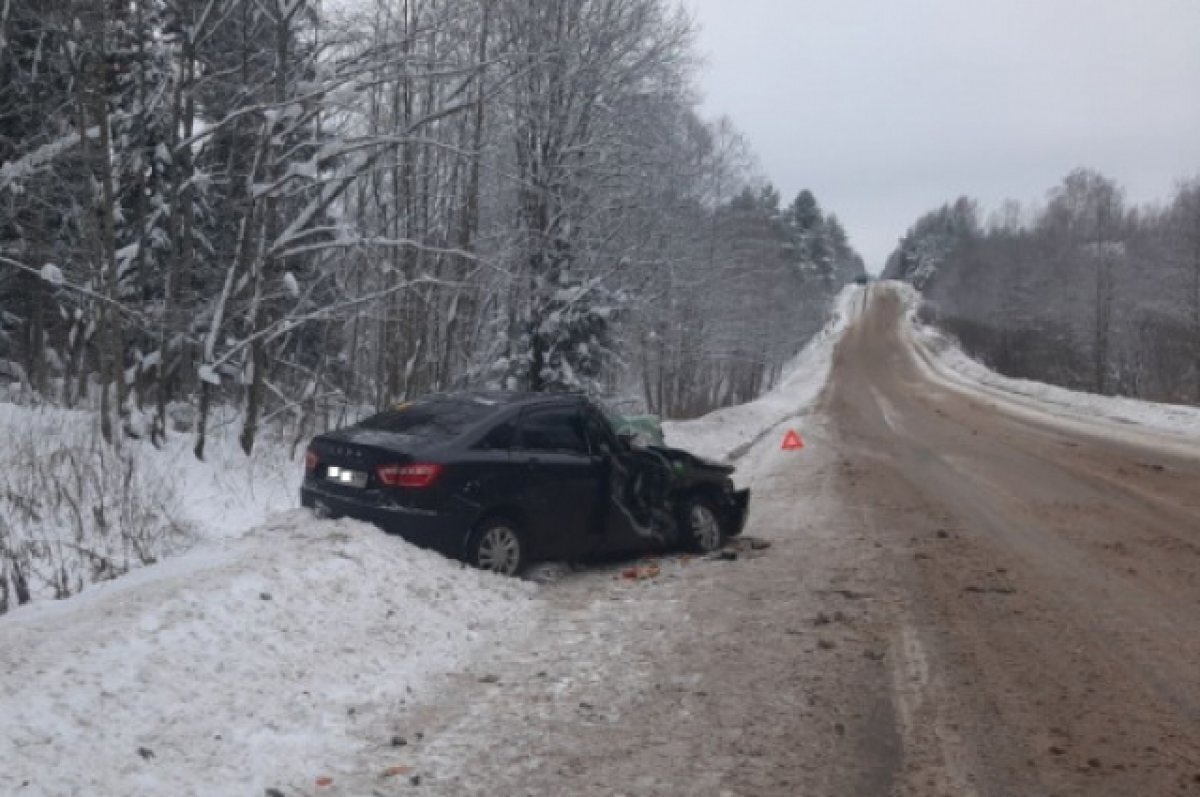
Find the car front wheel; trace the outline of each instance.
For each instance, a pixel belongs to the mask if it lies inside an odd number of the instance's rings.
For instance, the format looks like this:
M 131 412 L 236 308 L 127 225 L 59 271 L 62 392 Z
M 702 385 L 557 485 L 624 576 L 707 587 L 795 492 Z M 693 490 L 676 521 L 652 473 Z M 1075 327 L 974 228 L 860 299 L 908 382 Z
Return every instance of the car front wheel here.
M 478 568 L 508 576 L 514 576 L 520 572 L 525 563 L 525 546 L 520 532 L 515 524 L 505 518 L 497 518 L 484 522 L 474 536 L 470 551 L 470 563 Z
M 685 542 L 691 549 L 704 553 L 709 553 L 720 549 L 724 543 L 724 535 L 719 517 L 713 508 L 704 500 L 697 498 L 685 500 L 680 518 Z

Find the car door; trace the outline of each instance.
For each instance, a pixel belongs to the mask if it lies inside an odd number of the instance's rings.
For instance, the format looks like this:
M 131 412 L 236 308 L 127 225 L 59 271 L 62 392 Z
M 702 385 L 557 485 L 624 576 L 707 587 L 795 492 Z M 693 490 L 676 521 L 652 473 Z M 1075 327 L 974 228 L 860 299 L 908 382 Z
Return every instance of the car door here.
M 541 557 L 568 557 L 587 553 L 594 547 L 591 532 L 605 521 L 598 513 L 603 469 L 600 461 L 590 453 L 582 428 L 582 421 L 578 408 L 567 405 L 530 407 L 521 414 L 517 444 L 513 452 L 514 462 L 525 471 L 518 499 L 534 546 Z
M 595 531 L 597 535 L 596 549 L 607 551 L 633 551 L 653 549 L 660 545 L 659 539 L 648 533 L 647 528 L 638 522 L 629 503 L 633 463 L 625 443 L 621 442 L 611 424 L 596 410 L 584 408 L 584 429 L 592 455 L 600 460 L 603 475 L 598 514 L 604 519 L 602 525 Z

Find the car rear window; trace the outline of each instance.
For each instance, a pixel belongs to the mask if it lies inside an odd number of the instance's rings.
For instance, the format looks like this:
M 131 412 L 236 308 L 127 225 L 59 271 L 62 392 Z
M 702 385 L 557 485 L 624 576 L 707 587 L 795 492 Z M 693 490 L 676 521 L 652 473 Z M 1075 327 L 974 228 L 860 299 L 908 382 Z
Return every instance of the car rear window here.
M 450 439 L 458 436 L 468 429 L 497 411 L 497 407 L 482 402 L 466 401 L 440 400 L 432 401 L 412 402 L 381 413 L 362 421 L 359 425 L 364 428 L 393 433 L 423 440 Z

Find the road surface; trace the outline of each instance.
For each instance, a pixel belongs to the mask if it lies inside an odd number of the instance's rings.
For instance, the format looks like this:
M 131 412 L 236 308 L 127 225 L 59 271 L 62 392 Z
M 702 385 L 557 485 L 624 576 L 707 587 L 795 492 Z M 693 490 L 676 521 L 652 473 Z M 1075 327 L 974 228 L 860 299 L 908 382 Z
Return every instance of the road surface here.
M 345 793 L 406 794 L 414 782 L 378 776 L 390 764 L 412 766 L 422 794 L 951 796 L 1200 795 L 1200 462 L 1123 431 L 1056 422 L 934 380 L 902 331 L 904 307 L 898 294 L 877 285 L 838 345 L 828 386 L 811 412 L 775 428 L 740 463 L 755 491 L 748 533 L 772 544 L 729 563 L 665 559 L 659 577 L 636 582 L 619 577 L 627 563 L 567 576 L 543 590 L 537 623 L 502 643 L 470 671 L 446 675 L 438 700 L 397 709 L 370 752 L 332 787 Z M 808 443 L 802 452 L 781 452 L 773 440 L 798 423 Z
M 870 536 L 886 548 L 897 572 L 901 600 L 889 650 L 893 664 L 896 716 L 905 751 L 897 789 L 906 794 L 989 795 L 1200 795 L 1200 461 L 1162 453 L 1162 446 L 1118 429 L 1071 428 L 932 381 L 901 332 L 903 308 L 897 295 L 882 285 L 873 289 L 868 310 L 840 343 L 824 403 L 846 474 L 839 484 L 844 503 L 859 510 Z

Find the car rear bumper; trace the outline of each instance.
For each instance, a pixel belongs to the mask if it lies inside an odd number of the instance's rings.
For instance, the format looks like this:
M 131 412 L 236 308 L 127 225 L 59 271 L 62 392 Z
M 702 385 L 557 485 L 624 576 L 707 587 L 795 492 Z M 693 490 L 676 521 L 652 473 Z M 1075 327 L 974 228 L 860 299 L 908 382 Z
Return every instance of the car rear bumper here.
M 346 517 L 374 524 L 386 533 L 398 536 L 413 544 L 438 552 L 448 557 L 462 559 L 465 554 L 467 529 L 471 526 L 464 518 L 445 513 L 399 506 L 359 501 L 305 484 L 301 489 L 301 505 L 333 517 Z

